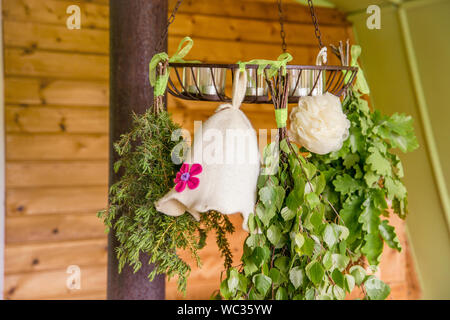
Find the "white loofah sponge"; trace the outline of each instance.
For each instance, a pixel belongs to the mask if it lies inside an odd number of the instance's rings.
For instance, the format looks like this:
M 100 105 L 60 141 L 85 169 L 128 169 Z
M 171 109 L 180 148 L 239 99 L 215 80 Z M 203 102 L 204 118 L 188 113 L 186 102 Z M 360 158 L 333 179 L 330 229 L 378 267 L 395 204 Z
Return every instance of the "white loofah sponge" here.
M 290 130 L 289 134 L 292 139 L 303 146 L 310 151 L 317 154 L 326 154 L 330 152 L 337 151 L 342 147 L 343 143 L 348 137 L 349 133 L 350 123 L 343 111 L 339 98 L 329 93 L 323 95 L 302 97 L 299 101 L 298 107 L 294 107 L 290 114 Z

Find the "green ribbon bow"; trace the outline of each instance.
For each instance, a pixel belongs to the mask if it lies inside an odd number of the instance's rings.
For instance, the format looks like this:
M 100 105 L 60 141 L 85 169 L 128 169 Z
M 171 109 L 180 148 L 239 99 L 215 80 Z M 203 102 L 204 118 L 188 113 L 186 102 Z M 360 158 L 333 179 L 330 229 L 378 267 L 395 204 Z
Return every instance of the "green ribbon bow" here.
M 155 97 L 164 95 L 167 85 L 169 77 L 170 72 L 170 68 L 168 68 L 165 74 L 157 76 L 156 69 L 159 63 L 165 61 L 177 63 L 184 63 L 188 62 L 193 63 L 201 63 L 197 60 L 189 61 L 182 60 L 188 53 L 191 49 L 193 45 L 193 40 L 189 37 L 184 37 L 181 41 L 174 55 L 169 58 L 168 54 L 164 52 L 158 53 L 153 56 L 150 62 L 149 67 L 149 80 L 150 84 L 154 87 L 154 95 Z
M 283 53 L 276 60 L 254 59 L 247 62 L 238 62 L 239 68 L 241 72 L 245 70 L 245 66 L 248 64 L 254 64 L 258 65 L 257 74 L 261 75 L 267 66 L 270 65 L 270 69 L 267 72 L 267 76 L 269 79 L 275 76 L 280 68 L 283 67 L 282 69 L 283 75 L 286 75 L 286 67 L 287 63 L 293 59 L 289 53 Z
M 268 79 L 269 79 L 277 75 L 277 74 L 281 67 L 283 76 L 286 75 L 286 65 L 294 58 L 288 53 L 283 53 L 276 60 L 254 59 L 247 62 L 238 62 L 240 72 L 244 72 L 246 64 L 254 64 L 258 65 L 257 74 L 260 75 L 263 73 L 266 67 L 270 65 L 270 67 L 267 71 L 266 75 Z M 288 110 L 286 105 L 286 108 L 275 109 L 275 117 L 277 128 L 285 128 L 288 116 Z
M 361 47 L 358 45 L 352 45 L 351 50 L 351 61 L 350 65 L 353 67 L 358 67 L 355 83 L 353 86 L 354 89 L 362 93 L 363 94 L 369 94 L 370 90 L 366 80 L 364 74 L 363 70 L 360 67 L 358 63 L 358 59 L 361 53 Z M 350 79 L 350 74 L 347 74 L 345 81 L 346 84 Z

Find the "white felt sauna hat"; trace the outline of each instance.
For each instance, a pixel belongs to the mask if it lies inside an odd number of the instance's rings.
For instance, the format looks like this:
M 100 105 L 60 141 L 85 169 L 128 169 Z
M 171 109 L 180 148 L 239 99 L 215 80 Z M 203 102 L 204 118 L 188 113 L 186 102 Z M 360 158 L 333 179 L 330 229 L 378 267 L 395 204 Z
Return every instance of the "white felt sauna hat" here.
M 233 94 L 232 103 L 220 105 L 212 116 L 203 123 L 202 127 L 195 132 L 193 146 L 188 153 L 185 162 L 175 180 L 176 186 L 155 204 L 158 211 L 171 216 L 178 216 L 183 214 L 187 211 L 199 221 L 200 213 L 214 210 L 224 214 L 242 213 L 244 218 L 243 229 L 248 230 L 247 225 L 248 215 L 253 212 L 256 200 L 256 188 L 260 165 L 260 158 L 256 133 L 249 120 L 239 108 L 245 96 L 247 77 L 246 71 L 237 71 L 233 85 Z

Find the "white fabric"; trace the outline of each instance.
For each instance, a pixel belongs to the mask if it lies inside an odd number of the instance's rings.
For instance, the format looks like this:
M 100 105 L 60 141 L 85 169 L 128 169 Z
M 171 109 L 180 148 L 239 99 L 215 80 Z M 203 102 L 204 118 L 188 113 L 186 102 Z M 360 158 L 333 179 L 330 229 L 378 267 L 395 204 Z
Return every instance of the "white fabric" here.
M 234 83 L 232 104 L 224 104 L 218 107 L 215 113 L 203 123 L 202 130 L 195 133 L 193 147 L 188 153 L 185 164 L 201 163 L 203 169 L 201 174 L 195 176 L 201 180 L 199 186 L 195 189 L 186 188 L 182 193 L 173 189 L 155 203 L 157 210 L 167 215 L 176 216 L 182 215 L 187 211 L 199 221 L 200 213 L 211 210 L 215 210 L 223 214 L 231 214 L 240 212 L 244 216 L 243 229 L 248 230 L 247 225 L 248 215 L 253 212 L 256 199 L 256 187 L 260 164 L 259 152 L 256 133 L 247 117 L 239 108 L 245 96 L 247 76 L 245 72 L 237 71 Z
M 327 154 L 327 153 L 340 150 L 344 142 L 348 137 L 349 133 L 350 123 L 343 111 L 339 98 L 327 92 L 323 95 L 302 97 L 298 103 L 298 107 L 294 107 L 290 114 L 290 130 L 289 134 L 292 139 L 303 146 L 310 151 L 317 154 Z

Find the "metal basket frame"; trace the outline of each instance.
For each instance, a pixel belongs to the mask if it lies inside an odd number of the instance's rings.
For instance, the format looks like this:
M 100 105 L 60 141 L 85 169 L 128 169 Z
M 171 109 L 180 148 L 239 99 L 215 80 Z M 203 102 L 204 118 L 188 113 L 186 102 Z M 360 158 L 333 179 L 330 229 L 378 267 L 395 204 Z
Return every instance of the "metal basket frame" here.
M 214 68 L 222 68 L 231 71 L 232 79 L 232 83 L 234 80 L 234 72 L 239 69 L 239 64 L 222 64 L 200 63 L 169 63 L 169 67 L 174 70 L 175 77 L 169 77 L 167 91 L 174 96 L 186 100 L 204 101 L 231 102 L 230 95 L 220 93 L 216 84 L 214 73 Z M 312 95 L 317 86 L 322 74 L 325 76 L 324 92 L 329 92 L 339 97 L 347 90 L 355 78 L 358 70 L 357 67 L 322 65 L 287 65 L 286 70 L 299 70 L 295 85 L 294 92 L 300 82 L 300 78 L 303 71 L 313 71 L 314 79 L 313 84 L 308 95 Z M 215 94 L 203 94 L 200 89 L 200 84 L 192 68 L 209 68 L 211 73 L 212 82 L 215 90 Z M 198 93 L 190 93 L 186 88 L 180 75 L 180 68 L 182 71 L 184 67 L 189 69 L 192 75 L 194 83 Z M 257 104 L 271 104 L 273 100 L 267 95 L 258 95 L 258 90 L 255 90 L 255 95 L 245 96 L 244 103 Z M 300 96 L 288 96 L 288 103 L 295 103 L 299 101 Z M 245 65 L 246 70 L 251 69 L 258 69 L 260 65 L 252 64 Z M 256 77 L 256 88 L 258 88 L 258 77 Z M 266 75 L 270 66 L 267 66 L 265 70 Z M 267 77 L 264 78 L 268 81 Z

